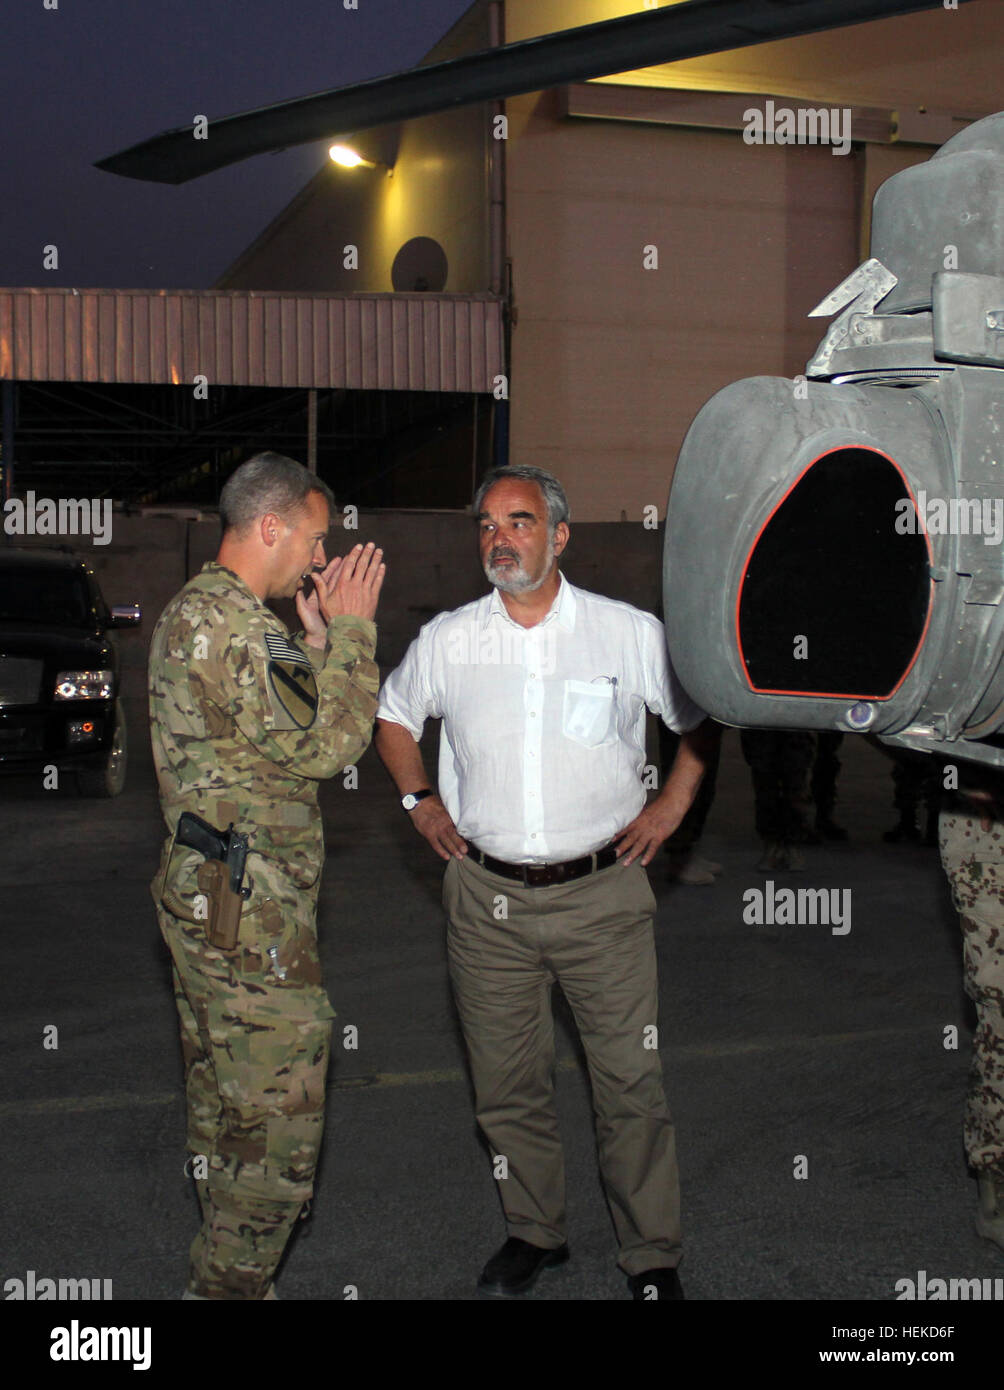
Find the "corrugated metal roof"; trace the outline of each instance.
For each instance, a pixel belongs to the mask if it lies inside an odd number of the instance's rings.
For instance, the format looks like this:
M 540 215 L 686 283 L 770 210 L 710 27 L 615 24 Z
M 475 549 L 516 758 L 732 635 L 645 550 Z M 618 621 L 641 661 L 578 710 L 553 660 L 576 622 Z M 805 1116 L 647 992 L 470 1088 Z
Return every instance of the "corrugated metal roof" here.
M 26 289 L 0 289 L 0 379 L 191 385 L 198 374 L 212 385 L 491 392 L 494 377 L 503 372 L 502 300 L 491 296 L 423 293 L 302 295 L 267 292 Z

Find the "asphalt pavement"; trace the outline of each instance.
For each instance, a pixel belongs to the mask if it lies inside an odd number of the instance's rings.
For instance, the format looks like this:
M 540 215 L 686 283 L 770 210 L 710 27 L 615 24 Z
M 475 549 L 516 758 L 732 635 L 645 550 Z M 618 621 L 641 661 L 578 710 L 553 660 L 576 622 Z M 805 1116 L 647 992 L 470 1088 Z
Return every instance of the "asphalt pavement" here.
M 847 844 L 807 848 L 803 873 L 758 873 L 749 777 L 731 732 L 703 849 L 725 866 L 714 887 L 684 887 L 667 882 L 661 858 L 652 868 L 661 976 L 660 1048 L 678 1137 L 686 1242 L 682 1278 L 689 1300 L 896 1300 L 905 1280 L 1004 1278 L 1004 1255 L 973 1232 L 976 1188 L 965 1164 L 960 1127 L 974 1020 L 961 986 L 960 934 L 935 849 L 881 842 L 894 817 L 889 761 L 863 740 L 845 739 L 836 816 L 851 833 Z M 185 1168 L 182 1074 L 168 967 L 148 892 L 163 835 L 141 706 L 130 704 L 133 752 L 127 791 L 114 801 L 81 801 L 68 783 L 52 792 L 18 778 L 0 781 L 4 968 L 2 1118 L 5 1178 L 1 1277 L 111 1279 L 116 1299 L 177 1300 L 185 1284 L 187 1248 L 197 1227 L 197 1206 Z M 472 1300 L 478 1269 L 505 1237 L 488 1159 L 474 1126 L 469 1082 L 446 974 L 439 863 L 405 818 L 373 750 L 361 760 L 357 790 L 335 779 L 322 790 L 328 851 L 319 915 L 326 984 L 338 1014 L 323 1158 L 314 1206 L 282 1268 L 278 1292 L 283 1300 Z M 567 1006 L 558 998 L 558 1098 L 567 1156 L 570 1263 L 543 1276 L 528 1300 L 622 1300 L 627 1296 L 596 1166 L 587 1076 Z M 754 925 L 744 921 L 745 892 L 783 886 L 848 890 L 849 931 L 826 925 Z M 348 1026 L 358 1029 L 358 1047 L 342 1046 Z

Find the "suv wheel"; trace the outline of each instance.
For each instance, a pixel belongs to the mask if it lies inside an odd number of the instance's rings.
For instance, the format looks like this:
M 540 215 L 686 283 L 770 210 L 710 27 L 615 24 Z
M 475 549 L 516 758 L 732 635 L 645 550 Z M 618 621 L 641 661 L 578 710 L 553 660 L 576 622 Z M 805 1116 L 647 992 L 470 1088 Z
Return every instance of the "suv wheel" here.
M 127 729 L 125 716 L 120 703 L 115 704 L 115 730 L 112 746 L 102 767 L 81 769 L 78 773 L 79 790 L 84 796 L 108 798 L 118 796 L 124 789 L 127 765 Z

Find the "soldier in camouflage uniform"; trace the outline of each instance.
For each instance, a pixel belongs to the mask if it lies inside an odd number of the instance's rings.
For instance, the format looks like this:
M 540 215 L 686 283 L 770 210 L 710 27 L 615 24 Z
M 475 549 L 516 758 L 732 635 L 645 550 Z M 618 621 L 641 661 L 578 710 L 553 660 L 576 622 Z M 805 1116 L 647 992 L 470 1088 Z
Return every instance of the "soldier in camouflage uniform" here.
M 765 847 L 757 868 L 768 871 L 805 868 L 804 856 L 798 846 L 811 840 L 808 816 L 811 803 L 810 780 L 816 753 L 816 735 L 806 731 L 742 729 L 739 734 L 742 751 L 751 771 L 755 805 L 755 828 Z
M 978 1178 L 979 1207 L 975 1225 L 978 1233 L 1004 1249 L 1004 778 L 984 770 L 960 767 L 960 794 L 948 797 L 939 819 L 940 850 L 963 932 L 965 990 L 976 1006 L 977 1024 L 963 1135 L 968 1159 Z
M 922 753 L 881 744 L 876 739 L 876 746 L 893 759 L 892 776 L 894 788 L 894 805 L 899 817 L 897 825 L 882 834 L 886 843 L 921 843 L 932 847 L 938 844 L 938 817 L 942 788 L 939 763 L 930 756 Z M 922 802 L 926 812 L 923 832 L 917 825 L 917 815 Z
M 299 1212 L 310 1196 L 323 1127 L 324 1093 L 333 1012 L 321 982 L 314 918 L 324 851 L 317 785 L 357 759 L 370 742 L 378 688 L 373 617 L 384 571 L 379 550 L 362 546 L 313 575 L 314 593 L 305 597 L 302 580 L 316 566 L 323 566 L 331 493 L 313 474 L 279 455 L 263 453 L 236 471 L 220 495 L 224 533 L 219 554 L 169 604 L 157 624 L 150 653 L 150 706 L 154 755 L 168 837 L 152 889 L 162 933 L 172 957 L 188 1099 L 188 1141 L 204 1223 L 191 1248 L 188 1298 L 235 1300 L 273 1298 L 272 1278 Z M 230 822 L 250 839 L 244 883 L 252 890 L 243 907 L 236 950 L 216 949 L 206 940 L 208 904 L 197 877 L 202 855 L 172 841 L 180 815 L 186 809 L 224 831 Z M 304 633 L 293 638 L 263 600 L 294 595 Z

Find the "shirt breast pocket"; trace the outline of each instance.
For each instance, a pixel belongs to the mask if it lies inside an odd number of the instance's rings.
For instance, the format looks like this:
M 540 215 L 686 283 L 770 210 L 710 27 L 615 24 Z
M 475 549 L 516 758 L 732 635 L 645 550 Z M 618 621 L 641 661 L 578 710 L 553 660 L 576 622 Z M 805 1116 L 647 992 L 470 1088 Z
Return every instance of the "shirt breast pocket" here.
M 615 728 L 615 685 L 609 681 L 586 682 L 567 679 L 564 683 L 562 728 L 565 736 L 583 747 L 597 747 L 612 740 Z

